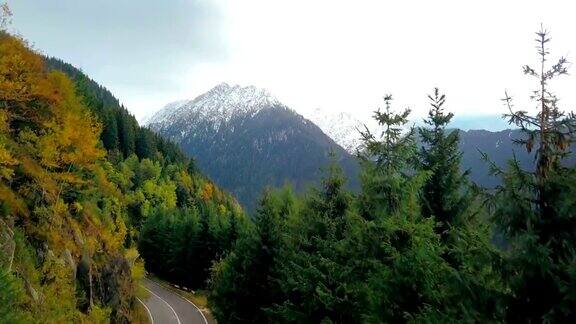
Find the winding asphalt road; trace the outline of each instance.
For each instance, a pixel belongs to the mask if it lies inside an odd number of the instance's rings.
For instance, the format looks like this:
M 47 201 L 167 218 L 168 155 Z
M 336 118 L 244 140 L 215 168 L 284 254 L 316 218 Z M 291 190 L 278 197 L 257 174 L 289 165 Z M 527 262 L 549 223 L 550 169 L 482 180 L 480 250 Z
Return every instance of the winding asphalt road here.
M 155 282 L 148 279 L 144 279 L 143 284 L 143 288 L 149 292 L 149 297 L 143 301 L 149 316 L 151 317 L 151 324 L 158 324 L 171 323 L 180 324 L 209 324 L 204 316 L 194 304 L 182 296 L 170 290 Z

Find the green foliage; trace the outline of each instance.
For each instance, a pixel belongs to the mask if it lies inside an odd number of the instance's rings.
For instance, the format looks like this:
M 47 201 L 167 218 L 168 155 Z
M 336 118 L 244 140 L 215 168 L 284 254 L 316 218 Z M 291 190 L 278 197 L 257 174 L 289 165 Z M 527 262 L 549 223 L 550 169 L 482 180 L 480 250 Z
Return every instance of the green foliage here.
M 211 264 L 225 253 L 233 245 L 238 233 L 247 221 L 236 202 L 220 192 L 212 192 L 210 197 L 198 189 L 208 187 L 213 188 L 212 184 L 201 178 L 195 178 L 196 182 L 190 190 L 181 189 L 179 199 L 175 188 L 186 188 L 190 185 L 183 182 L 191 179 L 184 170 L 177 173 L 175 179 L 162 179 L 158 183 L 148 180 L 143 183 L 141 188 L 136 187 L 133 194 L 135 198 L 131 204 L 139 206 L 139 210 L 135 210 L 132 216 L 134 222 L 142 221 L 143 225 L 139 237 L 138 245 L 149 271 L 178 283 L 194 289 L 203 288 L 209 276 Z M 177 199 L 183 200 L 177 205 Z
M 428 127 L 420 127 L 418 131 L 423 145 L 418 155 L 419 169 L 430 171 L 430 176 L 422 188 L 422 214 L 426 217 L 434 216 L 436 220 L 440 223 L 437 230 L 444 238 L 452 225 L 457 226 L 463 223 L 463 215 L 468 212 L 471 206 L 472 196 L 465 173 L 460 172 L 462 155 L 458 148 L 459 137 L 458 130 L 447 131 L 446 128 L 454 114 L 444 112 L 445 95 L 439 93 L 439 88 L 435 88 L 433 96 L 429 96 L 432 107 L 429 112 L 428 117 L 424 122 Z
M 523 67 L 525 74 L 537 78 L 539 87 L 531 97 L 536 103 L 539 112 L 533 116 L 524 111 L 514 111 L 510 97 L 507 94 L 505 100 L 510 111 L 508 115 L 510 122 L 520 127 L 525 134 L 525 138 L 517 142 L 529 151 L 536 150 L 535 171 L 523 170 L 516 160 L 511 161 L 507 171 L 493 170 L 499 173 L 504 181 L 495 194 L 496 207 L 494 219 L 506 237 L 508 244 L 504 266 L 506 277 L 511 289 L 507 318 L 511 321 L 532 322 L 542 321 L 553 322 L 570 322 L 576 319 L 576 300 L 574 296 L 574 273 L 576 237 L 575 197 L 576 193 L 576 169 L 562 166 L 562 162 L 569 154 L 569 144 L 573 142 L 576 128 L 576 119 L 573 113 L 565 115 L 558 106 L 558 100 L 549 89 L 548 84 L 551 79 L 567 73 L 566 59 L 562 58 L 547 70 L 546 64 L 549 53 L 547 44 L 550 40 L 546 31 L 542 29 L 537 35 L 538 52 L 541 65 L 538 72 L 528 66 Z
M 370 260 L 367 267 L 362 270 L 366 273 L 366 308 L 362 317 L 371 322 L 386 322 L 403 321 L 424 316 L 426 308 L 431 306 L 435 309 L 442 309 L 445 298 L 448 266 L 442 258 L 444 248 L 434 230 L 435 220 L 422 217 L 418 198 L 421 188 L 428 177 L 428 173 L 410 168 L 416 153 L 416 147 L 411 128 L 406 134 L 402 134 L 409 112 L 406 108 L 402 114 L 395 114 L 391 109 L 391 96 L 385 96 L 386 112 L 376 111 L 375 118 L 384 129 L 379 139 L 368 131 L 363 133 L 366 150 L 362 157 L 364 166 L 363 189 L 360 198 L 360 208 L 363 218 L 368 219 L 362 237 L 356 248 L 363 259 Z
M 349 247 L 352 228 L 362 221 L 354 214 L 351 194 L 345 191 L 342 171 L 333 161 L 327 170 L 326 175 L 322 182 L 322 190 L 314 190 L 306 196 L 298 213 L 288 214 L 285 242 L 277 262 L 278 280 L 283 296 L 282 302 L 272 308 L 271 316 L 281 322 L 329 322 L 350 323 L 358 319 L 360 304 L 358 292 L 353 285 L 361 273 L 356 265 L 351 261 Z
M 0 32 L 0 275 L 0 300 L 5 301 L 0 307 L 2 318 L 14 323 L 40 317 L 55 322 L 129 322 L 134 320 L 135 290 L 144 273 L 142 263 L 134 248 L 135 242 L 151 242 L 143 254 L 150 265 L 162 275 L 175 275 L 175 280 L 195 288 L 204 285 L 212 263 L 228 250 L 246 222 L 242 211 L 236 201 L 202 176 L 174 145 L 139 127 L 135 120 L 109 92 L 69 65 L 53 59 L 45 59 L 28 49 L 24 41 Z M 167 259 L 156 259 L 164 254 Z
M 0 271 L 0 323 L 26 323 L 30 321 L 30 315 L 23 306 L 25 303 L 25 297 L 24 290 L 20 282 L 13 277 L 13 275 L 4 271 Z
M 444 112 L 445 96 L 436 88 L 433 95 L 428 96 L 431 102 L 431 108 L 425 122 L 427 126 L 418 128 L 422 144 L 418 157 L 417 168 L 430 173 L 421 190 L 422 215 L 428 218 L 432 217 L 437 223 L 435 230 L 440 235 L 444 249 L 442 256 L 451 268 L 445 269 L 453 278 L 450 283 L 447 296 L 455 307 L 449 310 L 452 314 L 442 314 L 454 316 L 464 315 L 466 319 L 472 319 L 476 321 L 497 320 L 502 314 L 502 299 L 506 291 L 499 269 L 500 255 L 491 242 L 492 228 L 486 221 L 488 216 L 467 178 L 468 172 L 460 172 L 462 153 L 458 150 L 459 134 L 457 130 L 450 131 L 446 129 L 454 114 Z
M 294 206 L 295 200 L 291 191 L 287 189 L 280 192 L 265 192 L 254 220 L 254 227 L 248 227 L 240 232 L 241 236 L 230 253 L 221 261 L 215 264 L 210 285 L 211 289 L 210 302 L 211 307 L 219 322 L 226 323 L 267 323 L 266 309 L 278 301 L 279 291 L 278 283 L 274 278 L 278 277 L 276 267 L 282 246 L 282 234 L 287 215 L 292 214 L 297 206 Z
M 438 231 L 438 221 L 434 214 L 425 215 L 421 209 L 426 205 L 421 197 L 427 188 L 443 185 L 446 177 L 464 178 L 457 169 L 446 170 L 457 174 L 437 177 L 430 176 L 439 169 L 439 160 L 431 159 L 429 164 L 415 163 L 417 149 L 411 131 L 404 132 L 408 111 L 398 115 L 391 111 L 390 96 L 386 96 L 386 112 L 377 112 L 375 117 L 384 130 L 380 137 L 364 131 L 365 150 L 361 156 L 363 169 L 362 191 L 357 198 L 345 190 L 342 172 L 334 162 L 328 167 L 321 189 L 314 189 L 302 197 L 295 197 L 287 191 L 266 193 L 254 222 L 255 228 L 241 236 L 228 255 L 213 267 L 210 302 L 216 318 L 222 322 L 300 322 L 309 323 L 400 322 L 412 321 L 431 322 L 471 322 L 498 321 L 502 319 L 506 289 L 499 272 L 500 255 L 490 242 L 491 227 L 483 221 L 486 217 L 478 199 L 467 201 L 467 211 L 458 211 L 458 222 L 452 222 L 442 237 Z M 453 181 L 460 184 L 446 187 L 443 193 L 446 197 L 464 197 L 463 182 Z M 457 150 L 445 146 L 457 145 L 457 138 L 448 144 L 431 143 L 427 150 L 434 152 L 439 151 L 438 144 L 458 157 Z
M 362 165 L 361 181 L 362 187 L 362 192 L 359 198 L 359 209 L 361 216 L 369 220 L 374 220 L 397 211 L 400 204 L 404 204 L 406 200 L 413 200 L 414 194 L 418 189 L 418 183 L 423 174 L 414 177 L 409 174 L 411 162 L 415 155 L 416 149 L 412 128 L 404 135 L 403 129 L 407 123 L 410 110 L 406 109 L 401 113 L 397 114 L 391 109 L 392 95 L 384 96 L 385 106 L 385 111 L 379 110 L 375 112 L 374 118 L 383 129 L 380 134 L 374 134 L 368 129 L 361 133 L 364 143 L 364 149 L 359 155 Z M 412 206 L 417 202 L 411 201 Z
M 49 69 L 61 71 L 70 77 L 74 82 L 77 94 L 82 98 L 84 103 L 103 125 L 102 132 L 100 136 L 105 149 L 113 156 L 119 153 L 123 158 L 127 158 L 135 153 L 140 159 L 146 158 L 168 163 L 186 163 L 186 158 L 180 149 L 173 143 L 158 136 L 148 129 L 139 126 L 136 120 L 119 102 L 108 90 L 92 80 L 81 71 L 69 64 L 55 58 L 46 58 L 46 64 Z

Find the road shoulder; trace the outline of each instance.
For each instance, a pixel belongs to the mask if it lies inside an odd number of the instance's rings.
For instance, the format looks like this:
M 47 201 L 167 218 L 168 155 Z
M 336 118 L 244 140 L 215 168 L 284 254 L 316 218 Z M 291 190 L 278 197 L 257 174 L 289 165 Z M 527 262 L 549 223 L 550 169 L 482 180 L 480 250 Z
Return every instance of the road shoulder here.
M 170 283 L 152 275 L 147 277 L 147 279 L 178 295 L 189 303 L 193 305 L 200 313 L 204 319 L 206 324 L 215 324 L 217 323 L 207 306 L 206 296 L 203 294 L 182 289 L 178 286 Z

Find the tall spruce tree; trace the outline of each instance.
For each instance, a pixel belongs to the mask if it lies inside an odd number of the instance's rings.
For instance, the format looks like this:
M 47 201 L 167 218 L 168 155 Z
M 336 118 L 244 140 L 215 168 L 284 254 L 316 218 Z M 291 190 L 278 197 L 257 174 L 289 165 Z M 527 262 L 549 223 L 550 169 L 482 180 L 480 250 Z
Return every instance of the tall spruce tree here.
M 101 136 L 102 141 L 105 148 L 110 151 L 118 150 L 119 147 L 118 132 L 117 120 L 115 116 L 115 112 L 109 109 L 104 111 L 102 114 L 103 130 Z
M 322 180 L 322 188 L 313 190 L 304 198 L 302 210 L 289 221 L 287 231 L 287 241 L 281 252 L 279 271 L 279 281 L 285 300 L 272 309 L 272 320 L 280 322 L 304 322 L 353 323 L 358 321 L 361 307 L 357 292 L 353 286 L 363 274 L 354 266 L 353 257 L 348 247 L 351 228 L 359 220 L 352 208 L 352 196 L 344 188 L 345 180 L 341 170 L 332 155 L 332 161 L 325 171 L 325 176 Z
M 445 96 L 435 87 L 433 95 L 429 95 L 431 107 L 427 117 L 424 121 L 427 126 L 418 128 L 422 143 L 418 156 L 417 168 L 430 173 L 421 190 L 422 213 L 423 217 L 435 219 L 436 225 L 436 232 L 440 235 L 445 249 L 443 257 L 451 267 L 450 272 L 454 278 L 450 282 L 449 289 L 452 308 L 448 310 L 458 318 L 477 321 L 494 321 L 502 318 L 502 296 L 506 293 L 499 269 L 500 253 L 491 243 L 492 228 L 487 222 L 487 212 L 468 182 L 467 173 L 460 170 L 462 153 L 458 150 L 459 138 L 458 130 L 447 130 L 447 126 L 454 115 L 444 111 Z M 461 317 L 463 313 L 467 317 Z
M 366 219 L 371 220 L 396 212 L 401 205 L 405 205 L 412 195 L 417 190 L 415 184 L 423 179 L 422 174 L 410 175 L 411 160 L 415 157 L 416 149 L 413 129 L 409 129 L 407 133 L 403 134 L 411 110 L 406 109 L 400 113 L 396 113 L 391 109 L 392 96 L 387 94 L 384 98 L 385 109 L 375 111 L 374 118 L 382 129 L 380 134 L 375 134 L 367 128 L 361 134 L 363 141 L 363 147 L 358 155 L 362 168 L 361 178 L 362 188 L 362 193 L 359 198 L 359 213 Z M 417 205 L 417 201 L 413 201 L 413 205 Z
M 427 172 L 421 172 L 411 168 L 416 152 L 413 129 L 405 131 L 410 110 L 406 109 L 399 114 L 394 112 L 391 107 L 392 96 L 384 96 L 385 111 L 376 111 L 374 117 L 383 130 L 378 137 L 367 129 L 363 134 L 365 152 L 360 156 L 362 164 L 362 191 L 359 198 L 359 209 L 366 222 L 362 229 L 362 234 L 356 237 L 350 249 L 360 268 L 360 272 L 365 274 L 363 293 L 364 297 L 362 316 L 367 322 L 399 322 L 433 317 L 432 312 L 440 312 L 446 293 L 446 285 L 449 269 L 442 257 L 444 249 L 439 240 L 439 236 L 434 231 L 434 220 L 422 217 L 418 196 L 420 189 L 427 177 Z
M 419 127 L 418 130 L 422 143 L 418 156 L 419 168 L 431 172 L 422 189 L 422 214 L 426 217 L 434 217 L 439 223 L 437 230 L 445 239 L 450 226 L 461 222 L 460 217 L 470 205 L 471 199 L 467 184 L 466 172 L 460 172 L 462 154 L 458 149 L 459 137 L 458 129 L 449 131 L 446 128 L 453 116 L 453 113 L 445 113 L 443 106 L 446 98 L 444 94 L 440 94 L 439 89 L 435 87 L 434 94 L 429 96 L 431 108 L 428 114 L 428 118 L 423 121 L 428 127 Z
M 295 200 L 291 191 L 287 190 L 276 192 L 265 192 L 254 220 L 254 227 L 244 231 L 228 255 L 214 266 L 210 284 L 211 290 L 209 301 L 216 318 L 221 323 L 269 323 L 268 309 L 282 300 L 278 280 L 278 260 L 283 243 L 283 235 L 285 227 L 285 219 L 295 212 Z
M 494 216 L 509 243 L 507 254 L 507 275 L 512 293 L 508 311 L 508 320 L 520 322 L 576 322 L 576 204 L 576 169 L 562 166 L 562 161 L 569 153 L 568 149 L 574 138 L 576 127 L 576 119 L 573 113 L 565 114 L 558 106 L 558 99 L 549 88 L 549 80 L 567 74 L 567 60 L 562 57 L 553 65 L 548 65 L 549 51 L 547 45 L 550 40 L 547 31 L 542 28 L 537 34 L 537 44 L 540 66 L 537 70 L 524 65 L 524 73 L 538 79 L 538 89 L 532 92 L 531 99 L 535 101 L 537 113 L 533 115 L 526 111 L 514 109 L 511 97 L 506 93 L 504 100 L 509 110 L 506 116 L 511 124 L 518 126 L 524 132 L 524 137 L 515 141 L 529 152 L 535 150 L 535 166 L 533 170 L 523 170 L 515 159 L 510 161 L 508 171 L 503 171 L 493 167 L 493 171 L 501 175 L 503 183 L 496 194 L 498 204 Z

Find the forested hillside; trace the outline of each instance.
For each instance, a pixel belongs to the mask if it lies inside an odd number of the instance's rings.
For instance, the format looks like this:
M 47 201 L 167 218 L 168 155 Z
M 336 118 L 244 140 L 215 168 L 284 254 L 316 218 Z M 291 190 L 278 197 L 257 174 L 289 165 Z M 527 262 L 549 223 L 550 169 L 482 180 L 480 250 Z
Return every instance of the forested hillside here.
M 170 263 L 172 271 L 179 271 L 181 281 L 187 276 L 186 265 L 182 271 L 167 258 L 159 259 L 153 248 L 159 232 L 171 243 L 196 240 L 196 245 L 180 251 L 195 255 L 202 250 L 201 262 L 192 268 L 200 274 L 192 277 L 197 285 L 203 285 L 207 278 L 210 264 L 231 245 L 238 224 L 246 218 L 235 200 L 197 172 L 194 166 L 175 146 L 138 125 L 135 120 L 108 91 L 71 66 L 55 59 L 46 59 L 29 48 L 25 41 L 2 32 L 0 38 L 0 246 L 0 320 L 11 323 L 43 321 L 61 322 L 139 322 L 143 316 L 136 310 L 139 281 L 144 275 L 144 264 L 140 254 L 146 258 L 147 267 L 161 275 L 170 273 L 161 270 L 157 263 Z M 183 245 L 170 245 L 176 250 Z M 167 253 L 172 250 L 164 247 L 163 252 Z
M 105 148 L 109 153 L 109 158 L 120 160 L 134 154 L 140 159 L 148 158 L 171 163 L 186 163 L 187 159 L 177 145 L 160 137 L 146 128 L 139 126 L 136 120 L 107 89 L 95 82 L 75 67 L 56 58 L 46 58 L 47 69 L 58 70 L 63 72 L 74 81 L 75 86 L 84 103 L 103 125 L 100 137 Z

